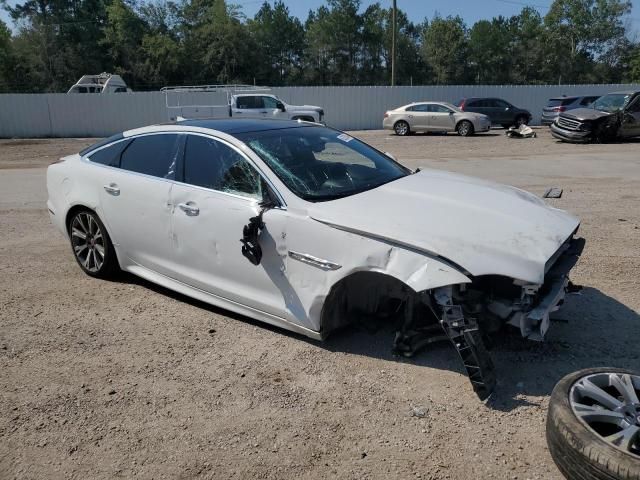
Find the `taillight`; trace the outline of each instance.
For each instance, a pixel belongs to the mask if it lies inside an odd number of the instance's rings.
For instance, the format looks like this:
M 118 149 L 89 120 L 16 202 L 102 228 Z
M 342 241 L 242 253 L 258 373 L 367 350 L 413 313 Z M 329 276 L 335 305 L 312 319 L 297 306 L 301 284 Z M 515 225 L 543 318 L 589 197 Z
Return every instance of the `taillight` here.
M 553 110 L 555 112 L 562 112 L 566 111 L 566 107 L 562 106 L 557 106 L 559 107 L 554 107 Z
M 389 116 L 389 112 L 385 112 L 384 115 L 383 119 L 384 118 L 387 118 Z
M 466 100 L 462 100 L 459 106 L 460 110 L 464 110 Z

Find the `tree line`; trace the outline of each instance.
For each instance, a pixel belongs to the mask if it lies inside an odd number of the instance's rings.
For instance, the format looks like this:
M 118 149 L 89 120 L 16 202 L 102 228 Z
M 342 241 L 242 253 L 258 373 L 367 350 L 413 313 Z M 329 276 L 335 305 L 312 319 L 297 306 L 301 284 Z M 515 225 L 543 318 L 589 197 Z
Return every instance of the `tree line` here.
M 304 22 L 291 15 L 284 1 L 264 2 L 253 18 L 246 18 L 240 6 L 223 0 L 29 0 L 11 6 L 4 0 L 0 2 L 14 22 L 13 30 L 0 20 L 0 92 L 64 92 L 83 75 L 105 72 L 120 74 L 134 90 L 154 90 L 166 85 L 189 85 L 223 83 L 243 83 L 275 86 L 294 85 L 389 85 L 391 72 L 392 10 L 377 2 L 362 10 L 360 0 L 327 0 L 325 5 L 310 11 Z M 396 84 L 531 84 L 640 82 L 640 44 L 629 32 L 631 4 L 628 0 L 554 0 L 544 17 L 536 9 L 525 6 L 518 15 L 481 20 L 468 27 L 460 16 L 435 16 L 420 23 L 413 23 L 401 9 L 396 12 Z

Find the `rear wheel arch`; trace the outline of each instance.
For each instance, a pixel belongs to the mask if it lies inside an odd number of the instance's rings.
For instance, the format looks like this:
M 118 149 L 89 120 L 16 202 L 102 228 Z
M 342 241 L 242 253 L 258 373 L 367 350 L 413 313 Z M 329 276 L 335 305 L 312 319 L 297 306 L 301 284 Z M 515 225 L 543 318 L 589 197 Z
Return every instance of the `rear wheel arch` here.
M 74 242 L 74 238 L 72 238 L 71 226 L 73 221 L 79 214 L 84 212 L 94 217 L 99 229 L 98 233 L 102 232 L 104 238 L 103 245 L 107 255 L 103 254 L 103 265 L 98 267 L 99 271 L 90 272 L 82 266 L 77 253 L 73 253 L 77 262 L 85 272 L 91 276 L 101 278 L 109 278 L 114 276 L 120 269 L 120 264 L 117 253 L 111 239 L 111 235 L 106 225 L 96 210 L 85 205 L 81 204 L 75 204 L 67 212 L 65 218 L 65 229 L 73 250 Z

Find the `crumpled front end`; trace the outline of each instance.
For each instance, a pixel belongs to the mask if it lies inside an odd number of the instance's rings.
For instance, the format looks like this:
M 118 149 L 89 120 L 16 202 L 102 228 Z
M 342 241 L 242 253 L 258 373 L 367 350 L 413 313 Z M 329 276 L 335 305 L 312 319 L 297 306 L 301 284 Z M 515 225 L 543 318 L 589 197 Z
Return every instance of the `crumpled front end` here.
M 495 387 L 494 366 L 485 345 L 486 339 L 506 326 L 516 327 L 524 338 L 537 341 L 542 341 L 550 326 L 550 314 L 560 308 L 567 292 L 579 289 L 569 281 L 569 274 L 581 255 L 585 241 L 572 235 L 546 263 L 544 282 L 535 284 L 497 275 L 484 275 L 472 278 L 470 283 L 450 285 L 418 294 L 419 301 L 428 307 L 429 315 L 414 315 L 415 307 L 406 315 L 405 322 L 396 335 L 395 347 L 404 355 L 411 356 L 421 347 L 438 340 L 450 340 L 460 355 L 472 385 L 479 398 L 484 399 L 491 395 Z M 441 325 L 441 329 L 435 328 L 434 319 Z M 409 304 L 416 300 L 408 299 Z
M 568 275 L 582 253 L 585 242 L 583 238 L 572 238 L 567 240 L 549 260 L 547 265 L 543 284 L 531 284 L 508 278 L 490 275 L 474 278 L 470 284 L 461 285 L 452 292 L 452 302 L 462 305 L 465 315 L 476 317 L 483 332 L 490 333 L 498 331 L 506 324 L 517 328 L 524 338 L 539 341 L 543 340 L 549 328 L 551 313 L 559 309 L 563 302 L 566 292 L 572 287 Z
M 608 114 L 604 112 L 598 112 L 600 115 L 585 116 L 584 118 L 570 114 L 561 114 L 549 128 L 553 137 L 565 142 L 572 143 L 587 143 L 595 141 L 604 142 L 612 140 L 616 138 L 621 124 L 621 117 L 618 113 Z

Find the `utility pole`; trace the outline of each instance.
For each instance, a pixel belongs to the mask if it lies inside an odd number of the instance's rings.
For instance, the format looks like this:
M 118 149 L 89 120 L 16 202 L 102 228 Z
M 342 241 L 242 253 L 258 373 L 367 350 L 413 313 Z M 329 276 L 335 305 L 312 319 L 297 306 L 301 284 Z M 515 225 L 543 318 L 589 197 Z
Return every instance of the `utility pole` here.
M 396 52 L 395 54 L 396 46 L 396 8 L 397 10 L 396 0 L 393 0 L 392 15 L 392 37 L 391 60 L 391 86 L 395 86 L 395 74 Z

